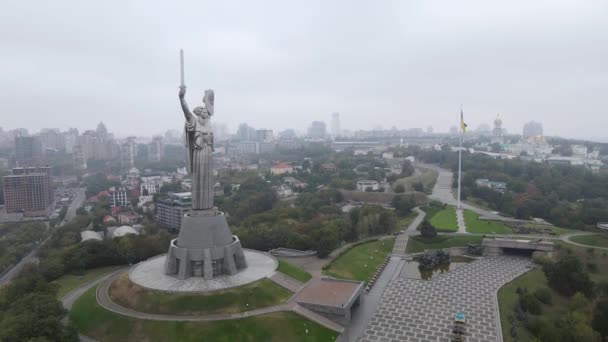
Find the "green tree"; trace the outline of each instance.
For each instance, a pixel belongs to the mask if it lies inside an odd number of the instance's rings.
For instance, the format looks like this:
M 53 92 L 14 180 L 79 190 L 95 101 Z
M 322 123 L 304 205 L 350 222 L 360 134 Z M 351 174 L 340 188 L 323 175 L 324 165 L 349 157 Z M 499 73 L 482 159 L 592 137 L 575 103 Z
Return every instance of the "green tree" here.
M 573 296 L 576 292 L 580 292 L 589 297 L 591 297 L 593 290 L 593 283 L 584 268 L 579 259 L 572 255 L 568 255 L 563 257 L 555 263 L 548 263 L 543 266 L 543 270 L 547 279 L 549 286 L 561 294 L 567 296 Z
M 401 193 L 405 192 L 405 188 L 403 184 L 397 184 L 399 185 L 395 186 L 395 190 L 394 188 L 395 193 Z
M 604 341 L 608 336 L 608 297 L 604 297 L 599 299 L 595 305 L 593 309 L 592 318 L 592 323 L 591 321 L 592 326 L 595 330 L 599 332 Z
M 435 228 L 428 220 L 424 220 L 422 223 L 420 232 L 423 237 L 428 238 L 433 238 L 437 236 L 437 233 Z

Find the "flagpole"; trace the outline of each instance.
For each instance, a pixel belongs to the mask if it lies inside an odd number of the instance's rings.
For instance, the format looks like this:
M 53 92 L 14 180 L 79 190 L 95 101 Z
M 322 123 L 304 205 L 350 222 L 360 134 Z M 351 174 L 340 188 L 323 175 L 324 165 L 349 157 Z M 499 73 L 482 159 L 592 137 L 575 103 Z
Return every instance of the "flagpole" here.
M 460 210 L 461 208 L 461 169 L 462 143 L 462 139 L 463 131 L 462 126 L 460 130 L 459 145 L 459 150 L 458 171 L 458 180 L 457 209 Z M 462 106 L 461 108 L 461 127 L 462 125 Z

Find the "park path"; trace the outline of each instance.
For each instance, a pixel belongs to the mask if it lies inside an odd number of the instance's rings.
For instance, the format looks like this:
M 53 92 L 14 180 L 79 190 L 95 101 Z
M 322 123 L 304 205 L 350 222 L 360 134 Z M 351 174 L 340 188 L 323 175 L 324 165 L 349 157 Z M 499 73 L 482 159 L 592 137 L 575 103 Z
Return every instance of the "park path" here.
M 463 209 L 456 209 L 456 213 L 458 228 L 458 233 L 465 234 L 467 234 L 466 226 L 464 218 Z
M 416 218 L 412 221 L 404 231 L 404 232 L 398 235 L 395 241 L 392 253 L 392 255 L 396 256 L 405 255 L 405 251 L 410 235 L 418 235 L 417 227 L 419 226 L 424 219 L 427 214 L 418 207 L 415 207 L 413 210 L 418 214 Z
M 292 292 L 297 293 L 303 288 L 303 284 L 300 282 L 282 273 L 277 271 L 269 278 L 271 280 L 277 284 L 283 287 L 288 289 Z

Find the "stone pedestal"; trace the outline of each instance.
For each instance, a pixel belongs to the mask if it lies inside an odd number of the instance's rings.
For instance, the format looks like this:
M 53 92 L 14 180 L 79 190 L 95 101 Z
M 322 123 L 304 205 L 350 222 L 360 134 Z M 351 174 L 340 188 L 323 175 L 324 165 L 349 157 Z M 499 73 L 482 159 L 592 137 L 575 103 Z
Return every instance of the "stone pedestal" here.
M 239 238 L 232 234 L 223 213 L 214 210 L 193 210 L 183 217 L 178 238 L 171 241 L 165 264 L 165 275 L 177 274 L 179 279 L 184 279 L 195 276 L 210 279 L 217 275 L 226 274 L 231 275 L 236 273 L 247 266 Z

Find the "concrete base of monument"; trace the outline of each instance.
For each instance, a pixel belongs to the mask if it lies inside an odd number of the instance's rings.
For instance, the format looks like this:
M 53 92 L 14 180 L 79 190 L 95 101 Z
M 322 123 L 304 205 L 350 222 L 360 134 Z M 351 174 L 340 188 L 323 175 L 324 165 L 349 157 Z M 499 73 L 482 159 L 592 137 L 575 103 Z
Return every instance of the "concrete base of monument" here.
M 166 275 L 164 269 L 166 254 L 155 257 L 140 263 L 131 268 L 129 272 L 129 279 L 134 283 L 142 287 L 153 290 L 172 292 L 205 292 L 221 290 L 244 285 L 266 277 L 271 277 L 278 266 L 278 261 L 270 254 L 254 250 L 247 249 L 243 249 L 244 255 L 247 262 L 247 267 L 232 275 L 220 275 L 208 280 L 201 277 L 191 277 L 183 280 L 178 278 L 177 275 Z

